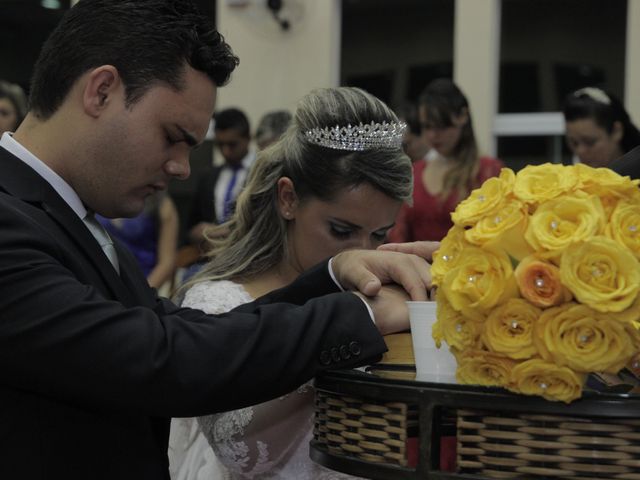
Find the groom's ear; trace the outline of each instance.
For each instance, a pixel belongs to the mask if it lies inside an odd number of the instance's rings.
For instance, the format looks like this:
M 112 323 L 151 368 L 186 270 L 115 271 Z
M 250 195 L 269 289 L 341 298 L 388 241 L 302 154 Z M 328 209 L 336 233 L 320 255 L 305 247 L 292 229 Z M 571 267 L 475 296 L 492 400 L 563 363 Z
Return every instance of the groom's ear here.
M 82 102 L 85 113 L 93 117 L 99 117 L 104 110 L 119 97 L 120 93 L 121 83 L 118 71 L 114 66 L 108 65 L 104 65 L 94 69 L 87 74 L 86 81 L 84 85 Z
M 281 177 L 277 183 L 277 187 L 278 209 L 281 216 L 287 220 L 291 220 L 295 218 L 295 214 L 298 203 L 298 199 L 293 182 L 289 177 Z

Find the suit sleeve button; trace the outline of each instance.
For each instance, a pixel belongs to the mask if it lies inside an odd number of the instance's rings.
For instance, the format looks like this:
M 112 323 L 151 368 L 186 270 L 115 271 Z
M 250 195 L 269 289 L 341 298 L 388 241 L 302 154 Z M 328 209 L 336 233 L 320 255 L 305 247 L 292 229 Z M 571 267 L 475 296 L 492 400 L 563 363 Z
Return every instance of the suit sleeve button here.
M 358 342 L 357 342 L 354 341 L 349 344 L 349 349 L 350 351 L 354 356 L 358 356 L 361 352 L 361 348 Z
M 341 345 L 339 349 L 340 355 L 343 360 L 348 360 L 351 356 L 351 354 L 349 350 L 346 345 Z
M 331 362 L 331 356 L 328 350 L 322 350 L 320 354 L 319 360 L 322 365 L 329 365 Z
M 335 364 L 341 361 L 341 357 L 339 352 L 337 348 L 336 347 L 332 347 L 330 351 L 331 355 L 331 358 Z

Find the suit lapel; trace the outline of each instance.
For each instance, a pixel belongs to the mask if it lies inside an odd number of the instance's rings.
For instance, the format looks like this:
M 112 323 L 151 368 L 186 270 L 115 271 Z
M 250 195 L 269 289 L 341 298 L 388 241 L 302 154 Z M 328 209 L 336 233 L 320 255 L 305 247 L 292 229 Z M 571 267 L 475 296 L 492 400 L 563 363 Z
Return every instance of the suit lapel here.
M 130 291 L 126 288 L 121 278 L 113 267 L 100 246 L 98 242 L 71 208 L 51 189 L 56 198 L 51 197 L 43 202 L 43 208 L 74 240 L 77 246 L 85 255 L 94 268 L 102 278 L 111 291 L 115 298 L 126 304 L 130 304 L 134 303 Z M 125 269 L 121 265 L 121 270 L 124 275 Z
M 3 166 L 3 174 L 0 178 L 0 187 L 12 195 L 45 211 L 67 236 L 84 256 L 107 286 L 115 298 L 126 304 L 132 304 L 135 300 L 107 258 L 99 244 L 78 216 L 48 183 L 30 167 L 0 147 L 0 160 Z M 59 232 L 51 232 L 55 236 Z

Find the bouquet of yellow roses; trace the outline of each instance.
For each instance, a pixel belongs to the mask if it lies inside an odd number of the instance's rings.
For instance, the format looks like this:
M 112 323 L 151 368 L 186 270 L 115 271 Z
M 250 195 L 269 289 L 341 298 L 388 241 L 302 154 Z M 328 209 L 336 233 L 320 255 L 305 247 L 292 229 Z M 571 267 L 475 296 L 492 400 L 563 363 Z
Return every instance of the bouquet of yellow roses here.
M 434 255 L 432 270 L 434 284 L 438 286 L 437 321 L 432 330 L 438 347 L 444 339 L 458 360 L 457 379 L 460 383 L 503 387 L 515 392 L 568 402 L 580 397 L 586 377 L 591 372 L 617 373 L 634 359 L 640 348 L 640 192 L 638 183 L 604 168 L 596 169 L 580 164 L 573 166 L 546 164 L 538 166 L 527 166 L 516 174 L 510 169 L 503 169 L 498 177 L 489 179 L 459 204 L 452 216 L 454 224 Z

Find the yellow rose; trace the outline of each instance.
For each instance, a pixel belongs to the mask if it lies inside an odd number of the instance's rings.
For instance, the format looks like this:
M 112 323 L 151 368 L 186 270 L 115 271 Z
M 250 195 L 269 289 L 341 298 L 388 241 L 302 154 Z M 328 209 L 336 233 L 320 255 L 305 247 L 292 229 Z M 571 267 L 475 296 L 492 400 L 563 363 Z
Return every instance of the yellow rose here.
M 504 387 L 508 385 L 511 375 L 511 371 L 517 363 L 514 360 L 502 355 L 482 350 L 468 350 L 459 353 L 457 357 L 458 365 L 456 376 L 457 381 L 461 384 L 466 384 L 486 386 L 497 386 Z
M 469 245 L 464 238 L 464 228 L 454 225 L 448 232 L 444 239 L 441 242 L 438 249 L 433 253 L 433 262 L 431 268 L 432 283 L 436 286 L 441 284 L 445 274 L 456 265 L 460 251 L 464 248 Z
M 559 366 L 566 366 L 577 372 L 600 372 L 617 373 L 633 355 L 635 350 L 631 339 L 623 324 L 597 312 L 586 306 L 571 302 L 561 306 L 545 310 L 537 321 L 534 331 L 534 343 L 542 358 Z
M 552 401 L 562 401 L 568 403 L 580 397 L 585 376 L 577 373 L 566 367 L 561 367 L 543 360 L 536 358 L 518 364 L 512 369 L 509 390 L 528 395 L 538 395 Z
M 531 204 L 541 203 L 565 193 L 572 191 L 578 183 L 578 177 L 572 172 L 570 168 L 559 164 L 553 164 L 548 163 L 541 165 L 529 165 L 518 172 L 513 189 L 515 196 L 525 202 Z
M 433 328 L 433 334 L 436 344 L 439 349 L 443 340 L 453 349 L 460 351 L 470 348 L 478 348 L 480 345 L 479 339 L 481 327 L 481 321 L 468 318 L 461 313 L 452 308 L 444 295 L 437 295 L 437 321 Z M 484 320 L 483 316 L 480 320 Z
M 515 175 L 513 171 L 509 169 L 503 168 L 499 176 L 490 178 L 485 181 L 480 188 L 473 190 L 469 196 L 459 204 L 451 216 L 453 223 L 457 225 L 464 226 L 472 225 L 484 216 L 489 215 L 498 211 L 507 195 L 511 193 L 513 186 Z
M 640 263 L 630 251 L 615 241 L 603 236 L 596 236 L 565 251 L 561 257 L 560 272 L 561 281 L 573 294 L 578 301 L 600 312 L 621 312 L 630 306 L 638 295 L 640 288 Z
M 594 168 L 584 164 L 577 164 L 573 167 L 578 177 L 578 187 L 582 190 L 598 195 L 608 195 L 613 193 L 617 195 L 621 198 L 629 198 L 635 196 L 639 193 L 639 188 L 640 180 L 632 180 L 627 176 L 622 176 L 608 168 Z
M 630 362 L 639 362 L 635 369 L 640 368 L 640 322 L 635 321 L 624 324 L 625 330 L 628 334 L 631 340 L 635 352 L 633 356 L 631 357 Z
M 465 238 L 469 243 L 481 246 L 493 246 L 504 249 L 511 257 L 519 259 L 531 253 L 533 249 L 524 238 L 528 223 L 528 213 L 526 205 L 518 199 L 507 199 L 501 206 L 498 212 L 491 215 L 486 215 L 470 228 L 465 231 Z
M 484 313 L 508 298 L 518 296 L 517 286 L 513 277 L 513 270 L 510 259 L 503 251 L 486 248 L 468 247 L 461 251 L 456 266 L 446 273 L 442 282 L 440 294 L 444 294 L 454 309 L 461 312 L 468 318 L 476 319 Z
M 613 320 L 615 320 L 625 324 L 628 324 L 636 322 L 640 322 L 640 294 L 634 300 L 632 304 L 627 308 L 619 312 L 608 312 L 607 316 Z
M 611 213 L 609 221 L 605 228 L 605 233 L 608 237 L 629 248 L 636 258 L 640 259 L 640 202 L 631 203 L 626 201 L 621 201 L 616 204 Z
M 521 260 L 517 266 L 514 273 L 517 284 L 521 295 L 535 306 L 545 308 L 556 306 L 569 301 L 572 299 L 571 293 L 561 282 L 559 269 L 555 265 L 536 258 L 535 256 L 528 256 Z
M 623 177 L 608 168 L 593 168 L 583 164 L 578 164 L 574 166 L 578 173 L 580 189 L 585 192 L 599 196 L 608 219 L 619 201 L 625 201 L 631 203 L 636 203 L 640 201 L 640 190 L 638 187 L 640 180 L 630 180 L 629 177 Z
M 516 360 L 521 360 L 530 358 L 537 352 L 532 336 L 534 325 L 542 311 L 523 299 L 513 298 L 497 307 L 490 312 L 483 326 L 481 337 L 483 342 L 490 351 L 502 354 Z
M 564 196 L 542 203 L 531 217 L 525 236 L 528 242 L 540 256 L 547 258 L 553 258 L 558 256 L 570 245 L 581 240 L 586 239 L 603 232 L 606 219 L 599 197 L 578 193 Z

